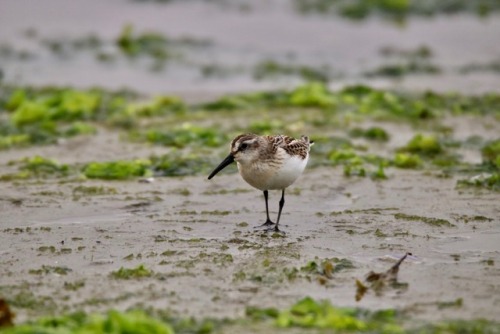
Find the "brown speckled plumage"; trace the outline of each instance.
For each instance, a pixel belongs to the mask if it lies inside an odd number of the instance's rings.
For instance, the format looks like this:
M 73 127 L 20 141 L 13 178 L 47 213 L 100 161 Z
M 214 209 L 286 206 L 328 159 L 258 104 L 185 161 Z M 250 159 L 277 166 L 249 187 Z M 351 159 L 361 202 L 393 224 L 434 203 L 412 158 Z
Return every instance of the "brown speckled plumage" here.
M 231 144 L 231 152 L 236 153 L 242 143 L 255 140 L 253 146 L 258 147 L 261 152 L 261 156 L 264 160 L 275 159 L 275 155 L 278 148 L 283 148 L 285 152 L 292 156 L 298 156 L 305 160 L 312 144 L 307 136 L 302 136 L 298 139 L 283 135 L 265 136 L 260 136 L 250 133 L 248 134 L 242 134 L 234 138 Z

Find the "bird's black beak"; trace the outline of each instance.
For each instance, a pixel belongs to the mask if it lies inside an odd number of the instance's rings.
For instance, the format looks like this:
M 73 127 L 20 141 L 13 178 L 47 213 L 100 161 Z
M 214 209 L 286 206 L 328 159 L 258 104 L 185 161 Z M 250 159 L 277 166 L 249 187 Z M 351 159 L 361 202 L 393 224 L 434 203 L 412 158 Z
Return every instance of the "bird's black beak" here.
M 219 172 L 223 169 L 230 164 L 234 162 L 234 156 L 231 154 L 229 154 L 212 172 L 208 177 L 209 181 L 212 178 Z

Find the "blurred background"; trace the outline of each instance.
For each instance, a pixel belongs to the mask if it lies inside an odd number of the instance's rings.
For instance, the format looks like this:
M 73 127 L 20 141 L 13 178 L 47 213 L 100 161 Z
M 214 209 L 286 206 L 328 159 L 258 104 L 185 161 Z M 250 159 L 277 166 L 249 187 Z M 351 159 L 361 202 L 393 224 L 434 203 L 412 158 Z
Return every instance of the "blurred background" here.
M 294 87 L 306 81 L 321 81 L 333 88 L 360 83 L 382 88 L 397 88 L 413 90 L 457 91 L 467 93 L 479 93 L 498 90 L 500 86 L 500 0 L 442 0 L 438 1 L 386 0 L 218 0 L 207 1 L 145 0 L 70 1 L 62 0 L 1 0 L 0 5 L 0 69 L 3 82 L 12 85 L 68 85 L 80 88 L 96 86 L 112 89 L 126 88 L 145 93 L 168 93 L 195 100 L 210 98 L 224 93 Z

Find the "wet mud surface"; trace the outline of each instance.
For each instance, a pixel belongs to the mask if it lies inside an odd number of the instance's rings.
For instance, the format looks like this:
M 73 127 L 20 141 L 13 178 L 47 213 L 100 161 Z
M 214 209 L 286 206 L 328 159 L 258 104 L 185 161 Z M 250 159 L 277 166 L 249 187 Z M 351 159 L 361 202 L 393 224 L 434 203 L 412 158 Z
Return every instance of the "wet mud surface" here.
M 159 178 L 150 184 L 136 181 L 85 181 L 83 185 L 105 187 L 111 193 L 93 196 L 77 193 L 78 184 L 44 181 L 4 183 L 0 203 L 2 214 L 1 248 L 2 294 L 19 303 L 18 316 L 21 321 L 34 316 L 78 310 L 93 311 L 111 308 L 125 309 L 136 306 L 170 309 L 174 314 L 217 318 L 242 316 L 247 305 L 263 307 L 285 307 L 305 294 L 320 299 L 329 299 L 337 306 L 359 306 L 372 309 L 399 308 L 414 319 L 435 320 L 445 318 L 496 318 L 498 306 L 499 216 L 498 193 L 455 189 L 456 180 L 418 171 L 392 170 L 390 180 L 378 181 L 344 177 L 339 169 L 320 167 L 308 170 L 288 191 L 283 218 L 284 236 L 255 231 L 254 227 L 263 222 L 265 215 L 262 193 L 247 186 L 237 174 L 221 175 L 208 182 L 204 176 L 177 178 Z M 355 279 L 363 280 L 368 271 L 385 271 L 407 252 L 413 253 L 400 267 L 399 281 L 407 284 L 402 287 L 384 291 L 381 297 L 369 291 L 360 302 L 355 301 Z M 134 268 L 142 264 L 153 272 L 153 276 L 136 280 L 118 280 L 110 274 L 122 268 Z M 318 263 L 329 259 L 341 269 L 325 279 L 319 272 L 304 270 L 312 260 Z M 122 155 L 128 145 L 107 143 L 108 157 Z M 270 196 L 271 210 L 276 215 L 279 194 L 272 192 Z M 78 159 L 74 153 L 64 152 L 63 160 Z M 101 154 L 100 150 L 93 150 L 88 160 Z

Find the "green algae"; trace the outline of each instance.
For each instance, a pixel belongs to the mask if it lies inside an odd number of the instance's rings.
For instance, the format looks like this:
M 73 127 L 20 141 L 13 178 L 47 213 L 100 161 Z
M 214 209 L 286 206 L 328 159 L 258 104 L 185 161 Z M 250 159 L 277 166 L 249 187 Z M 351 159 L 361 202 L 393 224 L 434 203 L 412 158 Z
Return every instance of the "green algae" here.
M 460 147 L 460 143 L 451 142 L 448 140 L 440 138 L 435 134 L 425 134 L 417 133 L 405 146 L 398 148 L 394 158 L 392 162 L 394 166 L 401 168 L 412 169 L 423 167 L 424 165 L 428 167 L 433 166 L 450 171 L 460 166 L 467 167 L 468 165 L 461 162 L 461 157 L 453 151 Z
M 123 53 L 124 54 L 130 57 L 135 57 L 141 55 L 147 55 L 157 59 L 164 60 L 170 56 L 166 46 L 167 40 L 162 34 L 153 33 L 135 34 L 133 25 L 129 24 L 124 26 L 119 37 L 116 40 L 116 44 Z
M 0 181 L 22 180 L 32 178 L 63 177 L 68 176 L 72 171 L 69 165 L 61 164 L 53 159 L 49 159 L 39 156 L 35 156 L 30 158 L 25 158 L 16 162 L 11 162 L 11 164 L 19 164 L 19 170 L 17 173 L 7 174 L 0 176 Z
M 184 102 L 176 97 L 167 95 L 154 97 L 149 102 L 137 103 L 137 95 L 125 91 L 121 92 L 109 92 L 98 89 L 82 90 L 52 87 L 36 89 L 4 87 L 7 92 L 6 96 L 0 97 L 0 105 L 4 107 L 8 113 L 6 119 L 0 119 L 0 149 L 4 149 L 19 146 L 53 144 L 60 138 L 95 134 L 97 130 L 93 123 L 99 122 L 118 128 L 132 128 L 137 125 L 137 118 L 143 118 L 161 116 L 169 114 L 179 114 L 185 111 Z
M 83 174 L 87 177 L 93 179 L 122 180 L 134 177 L 148 176 L 148 168 L 152 163 L 148 160 L 137 160 L 131 161 L 121 160 L 123 161 L 101 162 L 95 162 L 87 164 L 83 169 Z
M 438 154 L 443 152 L 443 148 L 438 139 L 435 135 L 416 134 L 407 144 L 407 145 L 399 150 L 427 156 L 434 156 Z
M 452 227 L 456 226 L 448 221 L 449 220 L 443 219 L 435 218 L 419 216 L 415 215 L 409 215 L 402 213 L 398 213 L 393 215 L 396 219 L 400 219 L 410 221 L 420 221 L 432 226 L 440 227 L 444 226 L 445 227 Z
M 153 275 L 152 271 L 148 269 L 142 264 L 134 268 L 127 268 L 121 267 L 118 271 L 114 271 L 110 273 L 110 277 L 117 279 L 122 279 L 126 280 L 133 279 L 148 277 L 150 277 Z
M 344 137 L 334 138 L 327 134 L 313 136 L 317 144 L 313 148 L 311 166 L 342 166 L 345 176 L 369 176 L 375 179 L 385 179 L 388 166 L 411 169 L 426 167 L 442 168 L 449 174 L 472 167 L 461 163 L 461 157 L 455 154 L 463 143 L 451 141 L 449 131 L 445 133 L 435 127 L 443 117 L 449 115 L 496 115 L 500 109 L 500 96 L 493 93 L 474 96 L 428 92 L 411 94 L 370 88 L 365 86 L 353 86 L 334 91 L 317 81 L 289 90 L 273 91 L 225 96 L 213 102 L 196 105 L 187 105 L 180 99 L 166 95 L 145 99 L 129 92 L 108 92 L 96 89 L 82 91 L 65 88 L 7 88 L 0 97 L 0 103 L 6 110 L 6 118 L 0 119 L 0 149 L 54 143 L 63 138 L 81 135 L 92 135 L 101 129 L 100 125 L 123 132 L 122 139 L 166 146 L 174 149 L 166 155 L 149 157 L 150 164 L 139 164 L 134 160 L 127 161 L 89 162 L 83 166 L 71 166 L 69 173 L 77 176 L 79 172 L 89 178 L 125 180 L 134 177 L 199 175 L 210 171 L 222 151 L 234 134 L 247 131 L 263 134 L 285 133 L 294 135 L 322 132 L 332 128 L 346 129 L 351 137 L 368 139 L 361 145 L 356 145 Z M 412 126 L 440 133 L 417 133 L 405 146 L 398 149 L 393 158 L 365 153 L 373 147 L 372 142 L 386 142 L 390 136 L 386 130 L 377 126 L 365 128 L 349 125 L 364 120 L 407 122 Z M 231 118 L 235 110 L 250 125 L 231 131 L 233 123 L 227 124 L 228 129 L 219 129 L 211 125 L 207 126 L 205 119 Z M 25 180 L 34 177 L 30 171 L 24 169 L 14 173 L 0 176 L 3 181 Z M 390 51 L 403 53 L 427 55 L 430 51 Z M 487 162 L 493 166 L 500 163 L 500 158 L 495 156 Z M 206 147 L 217 150 L 208 159 Z M 259 115 L 259 120 L 250 116 L 255 114 Z
M 489 163 L 493 165 L 500 170 L 500 139 L 498 139 L 488 143 L 484 146 L 482 147 L 481 152 L 483 159 L 484 163 Z
M 407 75 L 416 74 L 422 74 L 433 75 L 441 73 L 441 69 L 437 66 L 427 62 L 417 61 L 410 61 L 406 62 L 401 62 L 385 64 L 372 70 L 368 71 L 364 73 L 365 76 L 370 78 L 375 77 L 383 77 L 400 78 Z
M 104 315 L 92 314 L 89 315 L 82 312 L 76 313 L 61 317 L 52 317 L 42 318 L 30 324 L 16 326 L 4 331 L 6 334 L 31 333 L 43 333 L 47 334 L 72 333 L 78 334 L 91 333 L 99 334 L 110 333 L 126 333 L 149 334 L 174 334 L 173 329 L 167 324 L 151 317 L 147 315 L 142 311 L 135 311 L 121 312 L 111 310 Z
M 339 165 L 343 165 L 343 172 L 345 177 L 358 176 L 362 177 L 369 176 L 374 179 L 386 179 L 387 177 L 385 173 L 385 167 L 389 166 L 390 161 L 380 156 L 372 154 L 360 154 L 356 152 L 351 148 L 345 149 L 334 150 L 328 155 L 328 160 L 333 166 Z
M 329 74 L 330 70 L 327 66 L 315 67 L 306 65 L 283 63 L 272 60 L 263 60 L 256 65 L 253 72 L 253 77 L 258 80 L 275 78 L 283 76 L 294 76 L 302 78 L 306 81 L 327 82 L 329 81 L 331 75 Z
M 60 275 L 66 275 L 73 270 L 69 269 L 71 268 L 56 266 L 50 266 L 44 265 L 39 269 L 33 269 L 29 270 L 29 273 L 35 275 L 44 275 L 52 273 Z
M 228 141 L 228 137 L 215 128 L 208 128 L 196 126 L 189 123 L 184 123 L 184 124 L 173 129 L 156 130 L 152 129 L 142 132 L 132 132 L 131 135 L 132 140 L 147 142 L 160 145 L 181 148 L 192 145 L 192 146 L 209 147 L 220 147 Z
M 31 310 L 42 310 L 52 312 L 57 309 L 57 305 L 54 299 L 50 296 L 36 295 L 31 291 L 24 286 L 9 288 L 6 287 L 0 287 L 2 294 L 5 299 L 12 307 Z M 0 332 L 2 329 L 0 327 Z
M 500 140 L 491 141 L 485 144 L 481 149 L 481 153 L 483 160 L 482 164 L 476 166 L 476 171 L 481 172 L 465 179 L 461 179 L 457 181 L 457 188 L 461 189 L 467 187 L 482 188 L 495 191 L 500 191 Z
M 160 156 L 153 156 L 149 159 L 121 160 L 102 162 L 90 162 L 82 166 L 78 164 L 72 165 L 60 164 L 55 160 L 37 156 L 30 158 L 25 158 L 19 162 L 18 172 L 9 174 L 0 175 L 0 181 L 4 181 L 25 180 L 33 178 L 49 177 L 65 177 L 72 176 L 76 177 L 80 174 L 89 179 L 116 180 L 128 180 L 132 178 L 143 177 L 148 177 L 153 175 L 164 176 L 176 176 L 195 175 L 209 172 L 218 159 L 215 158 L 208 160 L 197 154 L 181 154 L 177 152 Z M 83 186 L 76 189 L 75 196 L 79 197 L 83 195 L 113 194 L 116 190 L 109 188 L 89 187 Z
M 188 107 L 180 98 L 172 96 L 157 96 L 145 101 L 138 101 L 139 97 L 129 92 L 108 92 L 97 89 L 85 90 L 78 90 L 67 88 L 45 88 L 39 89 L 6 87 L 6 93 L 0 97 L 0 103 L 8 112 L 8 118 L 0 121 L 0 148 L 55 143 L 58 139 L 80 135 L 93 135 L 97 130 L 95 123 L 100 123 L 114 128 L 134 130 L 126 138 L 170 146 L 181 147 L 206 145 L 216 147 L 223 145 L 228 138 L 217 129 L 188 123 L 182 126 L 171 127 L 167 129 L 144 126 L 140 119 L 171 116 L 171 122 L 177 121 L 184 116 L 205 111 L 237 111 L 268 109 L 287 109 L 298 113 L 302 109 L 315 111 L 314 117 L 309 120 L 314 125 L 322 126 L 339 120 L 339 117 L 362 117 L 419 121 L 443 116 L 447 114 L 495 114 L 499 111 L 500 97 L 493 93 L 475 96 L 452 94 L 440 94 L 429 92 L 418 94 L 411 94 L 375 89 L 364 86 L 352 86 L 336 91 L 329 90 L 323 83 L 312 82 L 288 91 L 275 91 L 225 96 L 213 102 Z M 286 121 L 274 125 L 269 117 L 267 121 L 252 122 L 249 130 L 264 133 L 289 131 Z M 372 128 L 363 133 L 353 130 L 353 135 L 360 135 L 368 139 L 385 141 L 387 137 L 382 129 Z M 314 114 L 304 113 L 301 122 Z
M 496 333 L 500 327 L 498 323 L 482 319 L 470 320 L 453 320 L 430 323 L 414 323 L 409 326 L 405 324 L 405 317 L 395 309 L 387 309 L 372 311 L 360 308 L 336 307 L 327 300 L 315 300 L 306 296 L 288 308 L 282 310 L 272 307 L 262 307 L 248 306 L 242 318 L 221 320 L 206 318 L 201 319 L 173 317 L 167 310 L 149 308 L 144 310 L 136 309 L 124 312 L 114 310 L 110 310 L 102 314 L 87 314 L 83 312 L 78 312 L 60 316 L 44 317 L 22 324 L 3 328 L 2 333 L 10 334 L 29 333 L 99 333 L 160 333 L 164 334 L 183 333 L 199 333 L 230 332 L 238 324 L 247 329 L 250 324 L 258 326 L 260 332 L 280 332 L 286 329 L 298 329 L 302 331 L 316 333 L 317 330 L 347 333 L 433 333 L 437 334 L 452 333 Z M 450 303 L 442 304 L 446 307 L 460 307 L 462 301 L 458 299 Z M 25 304 L 31 308 L 35 306 L 28 295 L 21 300 L 26 300 Z M 36 307 L 56 307 L 48 301 L 44 301 Z M 7 300 L 14 306 L 19 306 L 17 299 Z M 82 288 L 81 284 L 77 282 L 77 289 Z
M 426 325 L 423 326 L 417 330 L 409 331 L 411 333 L 424 333 L 437 334 L 460 333 L 468 334 L 491 333 L 491 334 L 500 332 L 500 325 L 497 323 L 483 319 L 477 319 L 475 320 L 455 320 Z
M 464 13 L 470 13 L 483 17 L 500 10 L 500 5 L 495 0 L 480 0 L 471 2 L 466 0 L 434 1 L 402 0 L 294 0 L 294 6 L 298 12 L 307 14 L 314 13 L 326 15 L 333 14 L 352 20 L 362 20 L 372 16 L 380 17 L 392 21 L 401 22 L 411 17 L 426 17 Z
M 0 150 L 9 148 L 14 147 L 28 146 L 30 142 L 30 136 L 25 134 L 19 134 L 17 135 L 0 135 Z
M 414 169 L 419 167 L 422 166 L 423 162 L 421 158 L 417 155 L 416 154 L 402 153 L 396 153 L 394 157 L 393 162 L 394 166 L 398 167 L 399 168 L 410 169 Z
M 290 308 L 283 311 L 272 309 L 247 308 L 247 315 L 257 319 L 261 319 L 270 318 L 274 320 L 276 326 L 282 328 L 291 328 L 296 327 L 314 329 L 326 329 L 344 332 L 376 332 L 381 331 L 387 333 L 400 333 L 404 331 L 396 322 L 396 313 L 392 310 L 385 310 L 371 313 L 366 311 L 346 308 L 338 308 L 334 306 L 328 301 L 317 301 L 309 297 L 306 297 L 295 304 Z
M 389 134 L 383 128 L 379 127 L 371 127 L 367 129 L 357 128 L 355 128 L 349 131 L 350 136 L 357 138 L 360 137 L 370 140 L 384 142 L 388 141 L 390 138 Z
M 321 110 L 338 113 L 354 113 L 365 116 L 389 118 L 407 120 L 423 120 L 431 118 L 441 117 L 447 114 L 497 114 L 500 103 L 500 95 L 493 93 L 466 96 L 454 93 L 441 93 L 427 92 L 416 94 L 406 93 L 376 89 L 366 86 L 349 86 L 337 91 L 331 91 L 323 83 L 313 82 L 298 87 L 290 91 L 277 91 L 223 96 L 220 100 L 197 106 L 209 110 L 238 110 L 268 108 L 317 108 Z
M 101 186 L 88 186 L 80 185 L 73 188 L 72 193 L 74 198 L 79 198 L 83 196 L 94 196 L 111 195 L 116 194 L 118 193 L 116 189 L 114 188 L 107 187 Z
M 70 170 L 69 166 L 65 164 L 61 164 L 54 160 L 45 158 L 40 156 L 34 156 L 34 157 L 22 159 L 21 162 L 22 166 L 21 169 L 32 173 L 36 176 L 59 175 L 63 176 L 68 174 Z
M 155 61 L 155 67 L 162 66 L 167 60 L 177 60 L 182 59 L 183 55 L 181 51 L 181 47 L 205 47 L 211 44 L 208 40 L 187 37 L 174 39 L 161 33 L 152 31 L 139 33 L 136 32 L 133 24 L 124 25 L 120 34 L 115 40 L 115 44 L 123 55 L 130 58 L 143 57 L 149 57 Z
M 466 74 L 478 72 L 487 72 L 491 73 L 493 72 L 500 73 L 500 59 L 496 59 L 489 62 L 481 63 L 473 63 L 464 65 L 459 68 L 458 71 L 461 74 Z
M 468 179 L 462 179 L 457 181 L 457 186 L 460 190 L 460 188 L 469 187 L 484 188 L 489 190 L 500 191 L 500 172 L 489 174 L 480 174 L 472 177 Z
M 172 154 L 151 157 L 153 169 L 155 174 L 161 176 L 180 176 L 206 174 L 211 170 L 215 164 L 215 161 L 194 153 L 186 154 L 177 153 L 173 152 Z
M 324 259 L 320 261 L 314 260 L 309 262 L 305 265 L 298 269 L 302 272 L 309 273 L 323 273 L 327 267 L 331 267 L 331 273 L 336 273 L 341 271 L 355 268 L 354 264 L 349 259 L 343 258 L 334 258 L 330 259 Z

